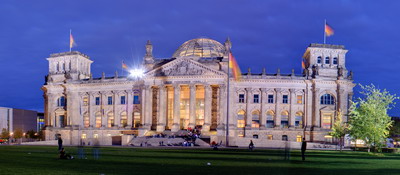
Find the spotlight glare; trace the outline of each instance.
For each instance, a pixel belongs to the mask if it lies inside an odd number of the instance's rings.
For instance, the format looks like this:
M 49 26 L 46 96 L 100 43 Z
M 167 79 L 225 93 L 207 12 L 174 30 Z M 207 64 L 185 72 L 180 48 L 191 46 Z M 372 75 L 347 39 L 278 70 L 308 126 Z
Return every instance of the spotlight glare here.
M 133 69 L 129 71 L 130 73 L 130 75 L 131 77 L 140 78 L 144 76 L 144 70 L 139 68 L 137 69 Z

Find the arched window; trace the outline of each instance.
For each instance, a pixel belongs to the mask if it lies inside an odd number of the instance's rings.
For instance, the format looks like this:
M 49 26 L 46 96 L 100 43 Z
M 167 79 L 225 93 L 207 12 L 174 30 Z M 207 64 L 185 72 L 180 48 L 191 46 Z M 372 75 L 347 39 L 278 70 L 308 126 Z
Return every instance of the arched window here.
M 95 125 L 96 123 L 95 127 L 97 128 L 100 128 L 102 126 L 102 122 L 101 113 L 99 112 L 98 111 L 95 115 Z
M 333 60 L 333 64 L 337 65 L 338 64 L 338 60 L 337 57 L 334 57 Z
M 121 113 L 120 116 L 120 126 L 125 127 L 127 126 L 127 114 L 125 111 Z
M 62 66 L 62 71 L 66 71 L 65 67 L 66 69 L 65 63 L 62 64 L 63 68 Z
M 295 127 L 302 127 L 303 125 L 303 113 L 301 112 L 296 112 L 295 119 Z
M 113 127 L 115 123 L 114 122 L 114 116 L 113 112 L 109 112 L 107 115 L 108 120 L 107 121 L 107 127 Z
M 330 60 L 329 59 L 331 58 L 327 57 L 325 59 L 325 64 L 330 64 Z
M 134 128 L 138 128 L 140 126 L 141 120 L 141 114 L 138 112 L 133 112 L 133 126 Z
M 322 63 L 322 58 L 323 57 L 319 56 L 317 58 L 317 63 L 320 64 Z
M 237 114 L 237 127 L 240 128 L 244 128 L 245 126 L 245 112 L 244 110 L 240 110 Z
M 274 126 L 274 112 L 272 111 L 267 111 L 266 118 L 266 127 L 269 128 L 273 128 Z
M 260 113 L 257 109 L 256 111 L 253 111 L 252 114 L 252 128 L 259 128 L 260 122 Z
M 66 100 L 64 96 L 60 97 L 57 101 L 57 106 L 61 107 L 65 106 L 66 102 Z
M 281 127 L 284 128 L 288 128 L 289 124 L 289 118 L 288 118 L 289 116 L 287 111 L 283 111 L 281 114 Z
M 335 100 L 333 96 L 329 94 L 326 94 L 322 95 L 320 100 L 320 104 L 327 105 L 333 105 L 335 102 Z
M 87 112 L 86 111 L 83 115 L 83 119 L 84 127 L 87 128 L 89 127 L 90 123 L 89 116 Z
M 73 69 L 72 68 L 71 62 L 69 62 L 69 70 Z
M 59 63 L 56 63 L 56 71 L 59 72 Z

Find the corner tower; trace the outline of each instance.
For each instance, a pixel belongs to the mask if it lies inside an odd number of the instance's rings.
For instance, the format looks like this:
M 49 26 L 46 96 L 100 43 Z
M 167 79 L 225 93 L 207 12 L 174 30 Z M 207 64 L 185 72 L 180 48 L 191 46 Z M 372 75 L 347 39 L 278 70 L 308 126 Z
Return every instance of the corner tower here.
M 49 73 L 46 77 L 46 82 L 49 83 L 65 82 L 66 81 L 86 79 L 90 78 L 92 72 L 90 71 L 92 60 L 90 60 L 89 56 L 83 54 L 77 51 L 73 51 L 71 52 L 67 52 L 52 54 L 47 59 L 49 62 Z
M 333 78 L 338 79 L 347 78 L 348 72 L 345 65 L 346 57 L 346 53 L 349 51 L 345 49 L 343 45 L 320 44 L 312 43 L 307 49 L 303 56 L 305 60 L 305 66 L 306 70 L 305 73 L 313 78 L 319 77 L 324 78 Z

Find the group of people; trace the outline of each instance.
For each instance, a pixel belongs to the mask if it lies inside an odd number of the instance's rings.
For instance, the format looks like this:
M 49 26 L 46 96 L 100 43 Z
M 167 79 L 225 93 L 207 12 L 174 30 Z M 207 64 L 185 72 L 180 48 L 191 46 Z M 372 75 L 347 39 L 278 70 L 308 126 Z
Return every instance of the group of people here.
M 66 153 L 65 148 L 63 146 L 63 141 L 61 137 L 59 135 L 58 140 L 58 144 L 59 158 L 62 159 L 74 159 L 74 157 L 70 154 Z M 95 159 L 99 159 L 99 152 L 100 154 L 99 146 L 100 148 L 98 140 L 95 140 L 93 144 L 93 158 Z M 80 146 L 78 146 L 78 153 L 79 157 L 77 157 L 82 159 L 85 158 L 84 153 L 83 144 L 82 142 Z

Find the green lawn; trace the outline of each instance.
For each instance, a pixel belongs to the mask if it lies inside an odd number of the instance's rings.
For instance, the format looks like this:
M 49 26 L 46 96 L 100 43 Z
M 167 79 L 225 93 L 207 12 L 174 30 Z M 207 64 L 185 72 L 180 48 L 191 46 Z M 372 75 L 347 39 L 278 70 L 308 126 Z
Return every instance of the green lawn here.
M 92 148 L 84 148 L 88 159 L 60 160 L 58 158 L 57 147 L 29 146 L 0 146 L 0 174 L 115 174 L 175 174 L 182 175 L 205 174 L 203 175 L 216 174 L 222 175 L 229 174 L 294 174 L 298 175 L 305 174 L 312 174 L 325 175 L 329 174 L 340 175 L 351 174 L 349 175 L 364 174 L 400 174 L 400 154 L 389 154 L 373 155 L 363 152 L 357 152 L 315 151 L 307 150 L 307 157 L 305 162 L 301 162 L 300 152 L 292 149 L 290 161 L 283 160 L 284 151 L 280 150 L 261 150 L 257 149 L 253 152 L 243 149 L 222 149 L 215 151 L 208 149 L 157 149 L 109 147 L 100 149 L 101 152 L 99 160 L 94 160 L 91 154 Z M 77 147 L 66 147 L 66 151 L 73 154 L 76 159 Z M 212 165 L 206 165 L 209 161 Z

